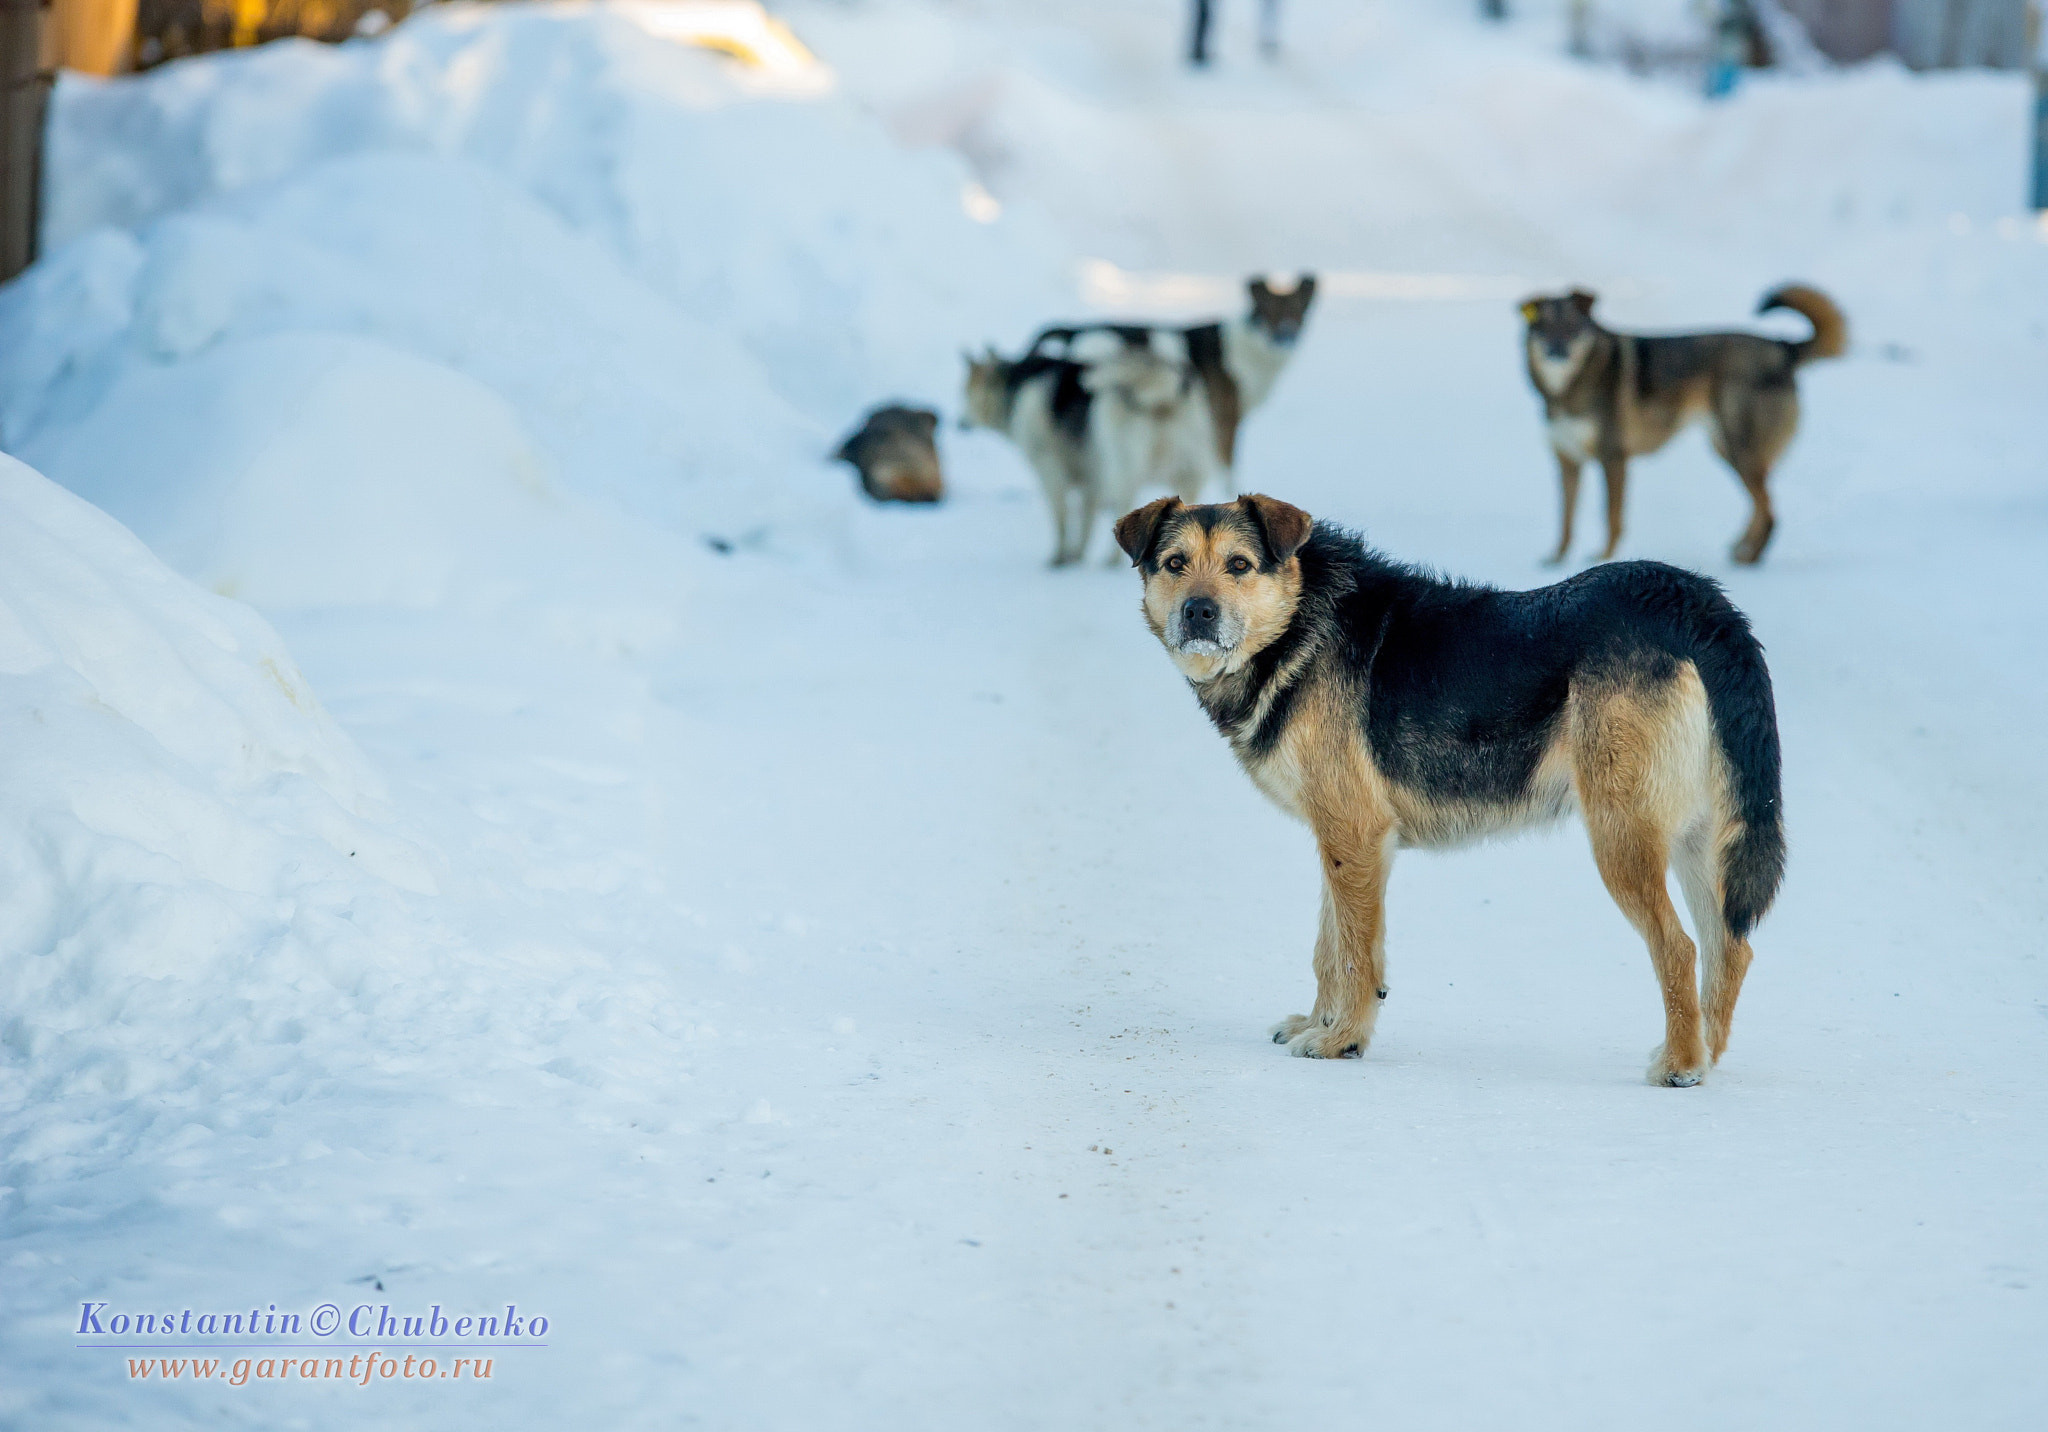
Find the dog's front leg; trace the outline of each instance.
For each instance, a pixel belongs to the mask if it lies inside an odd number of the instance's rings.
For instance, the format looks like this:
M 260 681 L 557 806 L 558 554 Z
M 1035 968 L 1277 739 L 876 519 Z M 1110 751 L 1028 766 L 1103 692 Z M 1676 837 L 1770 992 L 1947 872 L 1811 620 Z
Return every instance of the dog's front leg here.
M 1318 994 L 1310 1016 L 1293 1016 L 1274 1027 L 1273 1038 L 1298 1056 L 1319 1058 L 1360 1057 L 1369 1045 L 1385 993 L 1384 900 L 1392 853 L 1391 829 L 1347 825 L 1338 830 L 1317 830 L 1324 877 L 1323 900 L 1314 960 Z
M 1607 510 L 1607 540 L 1600 561 L 1612 560 L 1619 545 L 1623 532 L 1623 517 L 1627 478 L 1627 458 L 1624 453 L 1602 458 Z
M 1568 555 L 1572 542 L 1582 466 L 1581 461 L 1558 451 L 1556 455 L 1560 475 L 1562 494 L 1562 516 L 1561 535 L 1557 549 L 1549 560 L 1552 565 L 1562 563 Z

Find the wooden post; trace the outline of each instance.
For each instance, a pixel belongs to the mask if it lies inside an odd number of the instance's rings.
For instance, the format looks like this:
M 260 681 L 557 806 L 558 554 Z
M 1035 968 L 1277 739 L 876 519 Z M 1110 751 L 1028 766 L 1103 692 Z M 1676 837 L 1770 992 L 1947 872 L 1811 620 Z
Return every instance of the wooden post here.
M 13 277 L 27 267 L 35 258 L 39 208 L 41 137 L 49 82 L 42 65 L 42 10 L 38 0 L 0 0 L 0 282 Z
M 109 76 L 128 72 L 133 66 L 137 0 L 55 0 L 46 13 L 43 49 L 44 68 L 51 70 L 68 69 L 99 76 Z

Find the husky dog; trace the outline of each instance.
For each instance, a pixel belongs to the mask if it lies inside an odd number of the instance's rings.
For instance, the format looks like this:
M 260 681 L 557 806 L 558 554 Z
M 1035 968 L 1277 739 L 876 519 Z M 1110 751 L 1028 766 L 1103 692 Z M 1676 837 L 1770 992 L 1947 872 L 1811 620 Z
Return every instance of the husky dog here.
M 1191 366 L 1201 379 L 1201 395 L 1207 406 L 1216 456 L 1226 480 L 1232 472 L 1238 431 L 1244 417 L 1264 402 L 1291 355 L 1316 292 L 1316 277 L 1304 274 L 1295 287 L 1284 293 L 1271 289 L 1263 275 L 1247 281 L 1252 310 L 1242 318 L 1183 327 L 1099 322 L 1045 327 L 1033 340 L 1026 357 L 1050 353 L 1077 359 L 1117 347 L 1158 352 Z M 1182 493 L 1189 501 L 1199 494 Z
M 1747 621 L 1710 579 L 1655 562 L 1614 563 L 1532 592 L 1510 592 L 1444 580 L 1381 556 L 1352 535 L 1273 498 L 1252 494 L 1229 504 L 1190 507 L 1166 497 L 1120 519 L 1115 535 L 1143 576 L 1143 615 L 1256 786 L 1315 832 L 1323 881 L 1313 1009 L 1276 1025 L 1272 1038 L 1303 1057 L 1361 1056 L 1387 993 L 1383 913 L 1390 865 L 1398 847 L 1448 847 L 1581 811 L 1606 888 L 1647 943 L 1662 992 L 1666 1037 L 1649 1062 L 1651 1083 L 1695 1085 L 1725 1050 L 1738 993 L 1752 956 L 1748 934 L 1773 901 L 1784 867 L 1779 741 L 1770 676 Z M 1666 892 L 1666 866 L 1674 867 L 1692 917 L 1705 977 L 1704 1020 L 1695 977 L 1695 953 Z
M 1791 284 L 1765 295 L 1757 312 L 1783 308 L 1801 313 L 1813 326 L 1812 336 L 1796 342 L 1737 332 L 1650 336 L 1616 333 L 1591 318 L 1596 296 L 1584 290 L 1532 298 L 1522 305 L 1528 373 L 1545 407 L 1550 443 L 1558 461 L 1563 493 L 1562 535 L 1551 562 L 1562 562 L 1570 549 L 1581 466 L 1592 459 L 1602 463 L 1607 501 L 1607 540 L 1601 560 L 1612 558 L 1621 538 L 1628 458 L 1655 452 L 1692 420 L 1704 417 L 1716 450 L 1740 478 L 1753 503 L 1752 519 L 1731 553 L 1737 563 L 1759 561 L 1776 525 L 1766 484 L 1772 469 L 1796 431 L 1800 407 L 1794 374 L 1809 361 L 1839 356 L 1847 347 L 1847 323 L 1836 303 L 1814 288 Z
M 877 408 L 868 414 L 861 428 L 846 439 L 833 457 L 857 468 L 863 490 L 874 500 L 925 503 L 939 502 L 944 496 L 943 476 L 934 440 L 939 417 L 932 410 L 891 405 Z
M 1131 506 L 1144 486 L 1158 482 L 1194 495 L 1203 487 L 1214 467 L 1206 410 L 1199 404 L 1196 377 L 1190 369 L 1144 348 L 1120 351 L 1092 364 L 1038 355 L 1011 362 L 989 349 L 980 359 L 968 354 L 963 426 L 1000 430 L 1018 446 L 1043 483 L 1057 532 L 1052 566 L 1081 561 L 1100 510 L 1117 513 Z

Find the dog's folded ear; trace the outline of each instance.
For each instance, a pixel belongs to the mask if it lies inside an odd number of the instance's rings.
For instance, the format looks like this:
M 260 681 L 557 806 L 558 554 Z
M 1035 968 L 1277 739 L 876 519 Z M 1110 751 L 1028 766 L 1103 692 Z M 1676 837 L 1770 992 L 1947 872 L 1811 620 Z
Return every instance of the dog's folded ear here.
M 1520 312 L 1525 322 L 1532 324 L 1536 322 L 1541 311 L 1539 302 L 1535 298 L 1523 302 L 1520 306 Z
M 1125 515 L 1115 523 L 1114 536 L 1135 565 L 1141 563 L 1152 550 L 1160 529 L 1166 519 L 1183 505 L 1178 497 L 1171 496 L 1158 499 Z
M 1238 498 L 1239 504 L 1253 520 L 1263 535 L 1276 564 L 1286 562 L 1307 542 L 1314 522 L 1308 513 L 1287 503 L 1262 494 L 1249 494 Z
M 1264 274 L 1254 276 L 1248 280 L 1246 285 L 1248 293 L 1255 298 L 1271 296 L 1272 291 Z
M 1300 275 L 1294 292 L 1305 304 L 1312 299 L 1317 287 L 1317 279 L 1315 274 L 1311 272 L 1305 272 Z
M 1596 302 L 1596 295 L 1589 291 L 1583 289 L 1575 288 L 1568 295 L 1569 301 L 1583 314 L 1589 316 Z

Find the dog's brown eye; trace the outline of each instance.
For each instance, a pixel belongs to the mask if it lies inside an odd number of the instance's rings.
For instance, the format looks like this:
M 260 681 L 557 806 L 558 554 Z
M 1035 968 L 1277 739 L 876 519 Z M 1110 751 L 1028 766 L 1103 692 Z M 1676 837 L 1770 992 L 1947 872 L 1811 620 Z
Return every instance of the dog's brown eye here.
M 1184 570 L 1186 565 L 1185 558 L 1178 554 L 1174 554 L 1166 559 L 1163 565 L 1169 572 L 1178 573 Z
M 1240 575 L 1250 570 L 1252 565 L 1249 560 L 1241 556 L 1231 558 L 1228 564 L 1228 569 L 1231 573 Z

